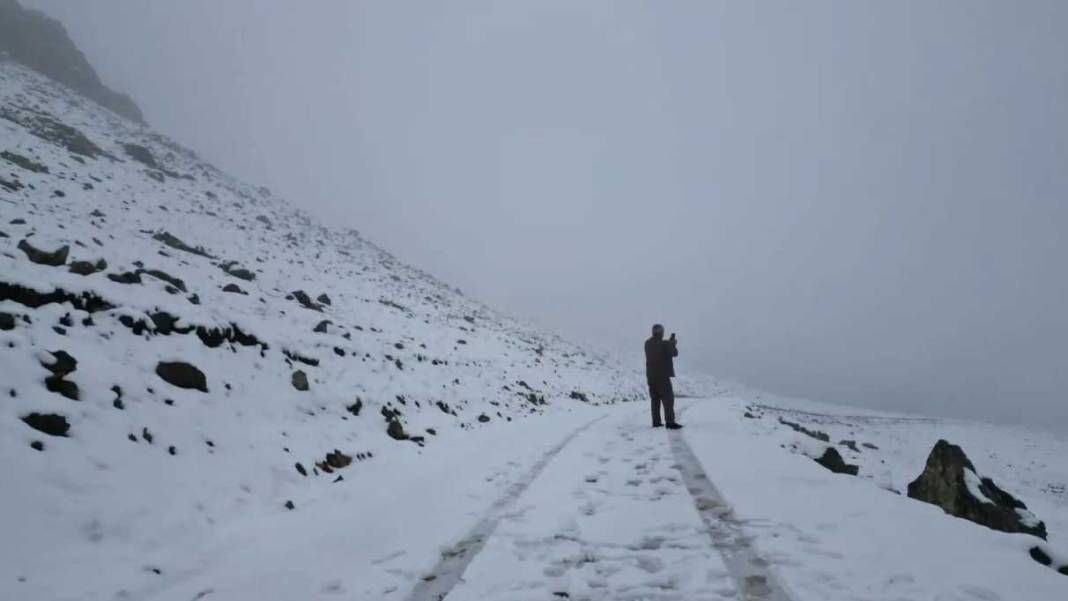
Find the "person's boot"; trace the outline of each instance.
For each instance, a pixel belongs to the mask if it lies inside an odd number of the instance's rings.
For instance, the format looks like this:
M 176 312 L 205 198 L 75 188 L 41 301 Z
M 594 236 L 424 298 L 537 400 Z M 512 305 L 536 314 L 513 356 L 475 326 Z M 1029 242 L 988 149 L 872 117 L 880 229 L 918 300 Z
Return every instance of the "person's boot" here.
M 663 427 L 663 424 L 659 423 L 655 423 L 651 426 L 654 428 L 658 428 Z
M 671 423 L 666 426 L 669 429 L 675 430 L 680 429 L 684 426 L 678 423 Z

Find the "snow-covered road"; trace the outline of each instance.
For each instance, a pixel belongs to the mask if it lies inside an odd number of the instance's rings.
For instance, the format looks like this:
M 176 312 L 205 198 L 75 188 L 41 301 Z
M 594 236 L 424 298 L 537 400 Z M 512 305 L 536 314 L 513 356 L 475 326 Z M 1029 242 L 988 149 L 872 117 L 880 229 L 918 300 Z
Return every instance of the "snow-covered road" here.
M 443 430 L 430 446 L 398 443 L 395 451 L 347 469 L 341 482 L 318 481 L 295 499 L 295 511 L 272 504 L 249 504 L 236 519 L 218 524 L 207 537 L 203 529 L 175 532 L 166 542 L 145 548 L 99 542 L 94 555 L 69 556 L 60 578 L 50 580 L 3 578 L 0 594 L 34 590 L 36 595 L 10 598 L 267 601 L 301 599 L 429 601 L 500 600 L 695 600 L 740 599 L 781 601 L 1020 600 L 1050 601 L 1063 598 L 1065 577 L 1033 562 L 1025 551 L 1035 537 L 996 532 L 944 514 L 939 508 L 884 490 L 878 477 L 835 475 L 789 447 L 800 435 L 770 419 L 743 419 L 747 400 L 724 397 L 681 401 L 684 431 L 648 428 L 645 403 L 600 407 L 581 406 L 529 419 L 493 423 L 471 431 Z

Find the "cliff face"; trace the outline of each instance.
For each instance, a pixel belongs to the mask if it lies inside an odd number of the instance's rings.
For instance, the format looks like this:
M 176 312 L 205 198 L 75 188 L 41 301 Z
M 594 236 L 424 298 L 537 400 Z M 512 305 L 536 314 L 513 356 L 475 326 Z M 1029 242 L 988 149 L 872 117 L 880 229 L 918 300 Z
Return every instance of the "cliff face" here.
M 37 11 L 24 8 L 15 0 L 0 0 L 0 53 L 52 79 L 69 87 L 90 99 L 120 115 L 142 124 L 144 120 L 141 110 L 131 98 L 105 86 L 84 55 L 76 46 L 61 23 Z

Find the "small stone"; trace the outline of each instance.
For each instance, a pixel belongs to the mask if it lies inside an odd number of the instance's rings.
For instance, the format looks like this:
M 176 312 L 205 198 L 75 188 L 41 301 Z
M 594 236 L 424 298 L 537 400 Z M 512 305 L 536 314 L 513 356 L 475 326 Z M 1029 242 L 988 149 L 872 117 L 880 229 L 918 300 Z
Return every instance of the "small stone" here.
M 38 451 L 43 451 L 45 447 L 43 442 L 41 441 L 33 441 L 30 446 L 34 449 Z
M 284 505 L 285 508 L 289 510 L 293 510 L 295 509 L 295 505 L 292 500 L 287 500 L 285 504 Z
M 487 415 L 485 413 L 478 415 L 478 418 L 477 418 L 479 422 L 484 423 L 489 422 L 491 418 Z
M 302 370 L 297 370 L 292 373 L 291 382 L 294 388 L 299 391 L 305 391 L 309 390 L 309 382 L 306 373 Z

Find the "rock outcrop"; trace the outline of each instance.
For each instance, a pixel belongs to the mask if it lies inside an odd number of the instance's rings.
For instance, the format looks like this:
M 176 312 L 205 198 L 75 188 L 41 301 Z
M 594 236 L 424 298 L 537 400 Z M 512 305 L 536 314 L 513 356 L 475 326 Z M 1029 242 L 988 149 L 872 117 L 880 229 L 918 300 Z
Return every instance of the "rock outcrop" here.
M 1047 534 L 1045 524 L 1028 511 L 1025 504 L 995 485 L 991 479 L 979 476 L 973 465 L 960 447 L 939 439 L 930 453 L 924 470 L 919 477 L 908 485 L 908 496 L 941 507 L 945 512 L 1003 532 L 1026 533 L 1045 539 Z
M 111 89 L 105 85 L 81 51 L 77 48 L 60 22 L 38 11 L 24 8 L 15 0 L 0 0 L 0 53 L 54 80 L 67 86 L 116 113 L 139 123 L 144 123 L 143 114 L 134 101 L 127 96 Z

